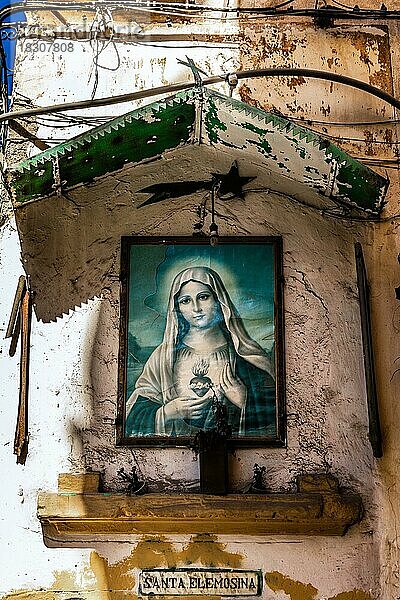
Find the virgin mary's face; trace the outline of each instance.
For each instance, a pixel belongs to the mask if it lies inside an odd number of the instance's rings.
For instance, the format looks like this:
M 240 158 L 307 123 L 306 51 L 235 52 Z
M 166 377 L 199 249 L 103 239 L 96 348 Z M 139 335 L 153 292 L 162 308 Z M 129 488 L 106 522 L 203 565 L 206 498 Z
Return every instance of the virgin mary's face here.
M 191 327 L 202 329 L 206 329 L 218 323 L 220 316 L 219 304 L 215 299 L 209 287 L 205 284 L 195 281 L 190 281 L 182 286 L 177 298 L 178 307 L 182 315 Z

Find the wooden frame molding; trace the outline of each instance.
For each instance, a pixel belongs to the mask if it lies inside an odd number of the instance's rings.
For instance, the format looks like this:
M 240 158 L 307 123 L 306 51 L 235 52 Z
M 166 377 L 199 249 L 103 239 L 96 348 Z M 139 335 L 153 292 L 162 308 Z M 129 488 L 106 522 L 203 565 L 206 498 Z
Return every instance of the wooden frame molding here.
M 40 493 L 38 500 L 38 517 L 41 522 L 45 544 L 50 547 L 82 545 L 104 538 L 109 541 L 122 540 L 130 536 L 152 534 L 230 534 L 250 536 L 279 535 L 344 535 L 349 527 L 361 520 L 363 511 L 361 497 L 341 492 L 337 480 L 329 475 L 305 475 L 298 479 L 298 493 L 276 494 L 233 494 L 225 496 L 214 496 L 198 494 L 148 494 L 141 496 L 129 496 L 118 493 L 98 493 L 99 474 L 90 473 L 86 475 L 74 475 L 62 474 L 59 478 L 59 493 Z

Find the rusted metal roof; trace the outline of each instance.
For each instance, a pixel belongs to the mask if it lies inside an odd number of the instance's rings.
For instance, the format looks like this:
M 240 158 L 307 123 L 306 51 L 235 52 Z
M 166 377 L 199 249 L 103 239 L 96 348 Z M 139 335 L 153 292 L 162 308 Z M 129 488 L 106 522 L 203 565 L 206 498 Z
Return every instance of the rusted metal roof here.
M 271 180 L 280 180 L 280 190 L 292 195 L 295 183 L 344 208 L 360 210 L 378 216 L 383 207 L 388 181 L 318 134 L 281 116 L 263 111 L 234 99 L 206 89 L 191 89 L 131 112 L 22 162 L 9 172 L 9 180 L 15 207 L 49 196 L 60 195 L 70 189 L 89 184 L 98 179 L 136 165 L 140 165 L 178 148 L 200 145 L 244 159 L 271 174 Z M 186 173 L 187 179 L 191 179 L 190 174 Z

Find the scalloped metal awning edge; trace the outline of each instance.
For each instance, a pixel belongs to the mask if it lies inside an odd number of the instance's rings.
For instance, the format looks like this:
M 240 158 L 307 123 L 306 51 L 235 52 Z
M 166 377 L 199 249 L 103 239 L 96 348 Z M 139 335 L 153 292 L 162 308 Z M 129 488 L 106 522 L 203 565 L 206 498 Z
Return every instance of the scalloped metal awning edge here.
M 167 151 L 185 145 L 201 142 L 222 149 L 237 149 L 239 158 L 242 152 L 253 154 L 256 160 L 268 169 L 305 184 L 325 197 L 340 205 L 358 209 L 377 216 L 383 208 L 388 181 L 318 134 L 283 117 L 253 107 L 240 101 L 206 89 L 202 90 L 202 100 L 196 90 L 191 89 L 127 113 L 20 163 L 7 173 L 15 207 L 59 193 L 80 185 L 88 184 L 99 178 L 129 166 L 153 159 Z M 201 140 L 196 138 L 201 130 Z

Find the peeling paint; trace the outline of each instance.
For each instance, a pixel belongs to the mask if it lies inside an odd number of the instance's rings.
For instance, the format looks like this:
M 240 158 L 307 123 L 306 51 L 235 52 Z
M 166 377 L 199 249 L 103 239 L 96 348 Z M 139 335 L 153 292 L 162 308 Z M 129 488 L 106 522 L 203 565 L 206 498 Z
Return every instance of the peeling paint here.
M 265 579 L 266 583 L 274 592 L 281 591 L 285 592 L 290 598 L 292 600 L 314 600 L 318 592 L 316 588 L 310 584 L 305 584 L 299 581 L 296 581 L 289 578 L 276 571 L 265 574 Z
M 92 552 L 90 556 L 90 565 L 95 576 L 96 577 L 97 587 L 102 590 L 114 589 L 119 590 L 132 590 L 135 584 L 135 578 L 130 571 L 134 566 L 132 558 L 132 555 L 114 564 L 110 564 L 106 559 L 102 557 L 96 552 Z
M 227 131 L 227 125 L 220 120 L 218 114 L 217 108 L 214 102 L 211 100 L 209 103 L 209 109 L 206 114 L 205 120 L 205 124 L 209 137 L 211 143 L 217 143 L 220 138 L 219 132 Z
M 191 564 L 198 563 L 205 566 L 214 567 L 227 567 L 236 568 L 241 566 L 245 557 L 237 553 L 231 553 L 226 550 L 226 545 L 219 542 L 217 536 L 206 534 L 201 534 L 193 537 L 188 545 L 179 555 L 179 560 L 185 564 Z
M 278 592 L 282 591 L 289 596 L 290 600 L 316 600 L 320 592 L 312 584 L 294 580 L 276 571 L 265 574 L 265 579 L 266 583 L 274 592 Z M 328 600 L 375 600 L 370 594 L 358 589 L 353 589 L 353 590 L 340 593 L 327 599 Z
M 177 550 L 170 541 L 163 537 L 145 538 L 138 543 L 133 551 L 126 557 L 114 563 L 103 557 L 96 551 L 92 551 L 90 555 L 90 567 L 87 574 L 94 577 L 95 584 L 83 586 L 76 581 L 77 574 L 69 571 L 55 571 L 54 576 L 54 582 L 49 590 L 22 590 L 4 596 L 2 600 L 29 600 L 33 598 L 43 600 L 56 600 L 61 592 L 75 593 L 75 598 L 89 598 L 94 591 L 100 592 L 100 598 L 106 600 L 110 598 L 118 598 L 118 594 L 129 593 L 129 598 L 137 598 L 133 593 L 136 581 L 133 571 L 137 569 L 148 569 L 164 567 L 173 568 L 179 566 L 190 566 L 194 564 L 209 567 L 237 568 L 241 566 L 244 557 L 237 553 L 228 552 L 225 545 L 218 541 L 217 536 L 206 534 L 194 535 L 183 550 Z
M 256 108 L 261 108 L 259 103 L 255 97 L 251 89 L 248 85 L 242 83 L 238 89 L 241 101 L 246 103 Z M 267 110 L 271 108 L 267 103 L 264 103 L 264 106 Z
M 300 76 L 298 77 L 292 77 L 288 78 L 288 84 L 289 89 L 296 89 L 297 87 L 298 86 L 303 85 L 307 83 L 307 81 L 304 77 Z
M 154 538 L 146 538 L 139 542 L 136 547 L 132 552 L 128 559 L 126 559 L 126 564 L 130 564 L 130 568 L 136 567 L 144 569 L 147 569 L 159 567 L 175 567 L 178 563 L 178 555 L 171 542 L 162 537 L 156 537 Z
M 55 571 L 53 575 L 54 580 L 50 588 L 46 590 L 42 589 L 27 589 L 15 591 L 3 596 L 1 600 L 60 600 L 60 598 L 64 599 L 63 592 L 69 592 L 69 596 L 73 595 L 75 600 L 86 600 L 86 596 L 84 591 L 78 582 L 76 573 L 69 571 Z

